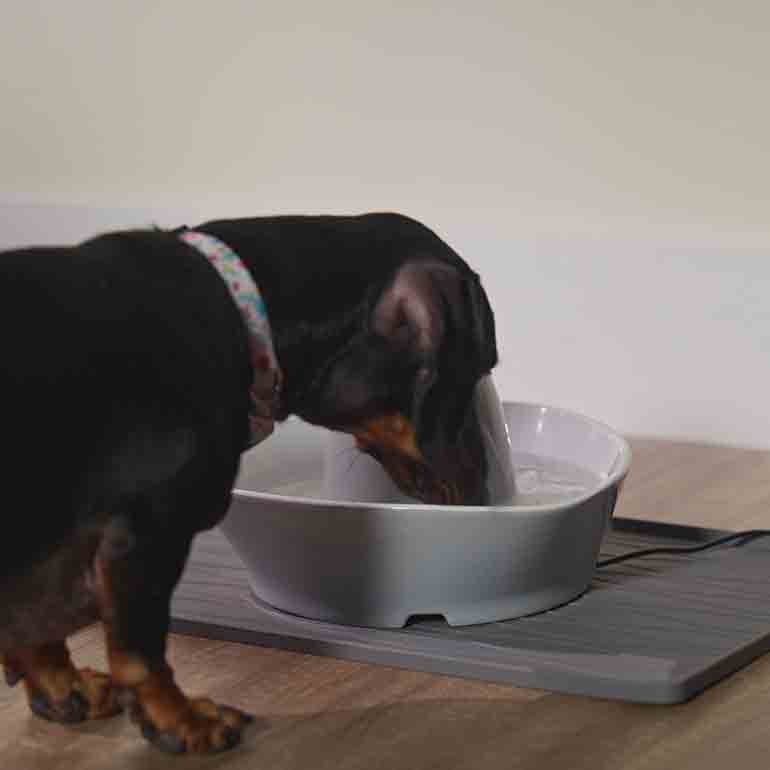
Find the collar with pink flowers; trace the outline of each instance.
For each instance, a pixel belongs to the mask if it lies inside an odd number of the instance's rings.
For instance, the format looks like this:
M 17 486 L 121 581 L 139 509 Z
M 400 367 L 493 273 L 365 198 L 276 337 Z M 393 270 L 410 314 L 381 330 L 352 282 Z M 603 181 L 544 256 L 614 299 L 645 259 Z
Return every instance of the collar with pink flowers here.
M 249 446 L 253 446 L 266 438 L 273 432 L 276 412 L 282 381 L 282 375 L 275 352 L 266 306 L 259 290 L 247 268 L 232 249 L 214 236 L 197 231 L 184 229 L 177 237 L 201 253 L 218 272 L 227 286 L 246 326 L 249 338 L 250 357 L 253 369 L 253 379 L 250 392 L 252 405 L 249 417 L 251 433 Z

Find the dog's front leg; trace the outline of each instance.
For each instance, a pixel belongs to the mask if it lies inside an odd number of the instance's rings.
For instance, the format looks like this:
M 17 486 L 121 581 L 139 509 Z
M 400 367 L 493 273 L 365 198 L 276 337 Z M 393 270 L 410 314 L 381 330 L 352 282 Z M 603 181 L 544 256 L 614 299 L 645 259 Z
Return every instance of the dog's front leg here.
M 166 641 L 170 622 L 169 611 L 171 594 L 184 566 L 190 542 L 177 536 L 165 538 L 155 533 L 146 537 L 137 536 L 128 547 L 116 554 L 107 552 L 97 555 L 94 567 L 94 579 L 104 619 L 109 664 L 113 681 L 127 692 L 132 717 L 148 740 L 162 750 L 174 753 L 190 752 L 203 753 L 227 749 L 239 743 L 243 727 L 253 719 L 238 710 L 218 705 L 207 699 L 189 699 L 180 689 L 166 660 Z
M 113 716 L 121 711 L 115 688 L 107 675 L 90 669 L 77 669 L 73 664 L 64 640 L 33 647 L 18 649 L 7 654 L 2 661 L 7 682 L 11 687 L 23 680 L 31 710 L 37 715 L 48 720 L 64 723 L 73 723 Z

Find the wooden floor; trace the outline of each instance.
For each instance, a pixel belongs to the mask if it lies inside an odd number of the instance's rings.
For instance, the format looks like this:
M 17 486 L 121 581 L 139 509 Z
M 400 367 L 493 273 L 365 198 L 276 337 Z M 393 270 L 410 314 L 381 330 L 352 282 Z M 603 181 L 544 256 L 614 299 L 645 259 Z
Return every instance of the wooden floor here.
M 0 770 L 120 770 L 182 767 L 187 768 L 348 770 L 420 770 L 430 768 L 487 768 L 668 770 L 767 768 L 770 760 L 770 655 L 682 706 L 643 706 L 557 695 L 192 638 L 173 637 L 169 656 L 183 686 L 192 694 L 205 694 L 258 715 L 242 746 L 228 754 L 205 758 L 168 758 L 147 746 L 124 717 L 73 728 L 49 724 L 29 715 L 21 690 L 0 688 Z M 770 527 L 770 453 L 647 440 L 634 441 L 634 462 L 616 514 L 728 528 Z M 75 658 L 80 664 L 104 667 L 100 628 L 94 626 L 70 640 Z

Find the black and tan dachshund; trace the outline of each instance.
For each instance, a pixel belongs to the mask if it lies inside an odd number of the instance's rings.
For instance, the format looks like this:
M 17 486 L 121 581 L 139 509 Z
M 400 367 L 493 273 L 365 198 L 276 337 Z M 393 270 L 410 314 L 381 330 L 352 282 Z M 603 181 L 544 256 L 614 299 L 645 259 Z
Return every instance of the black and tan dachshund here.
M 205 699 L 188 699 L 178 687 L 165 658 L 171 594 L 183 570 L 194 534 L 218 523 L 227 511 L 241 453 L 248 444 L 253 370 L 247 331 L 228 288 L 212 265 L 176 231 L 147 230 L 109 233 L 72 247 L 19 249 L 0 253 L 0 436 L 3 445 L 0 556 L 0 655 L 8 683 L 24 682 L 33 712 L 50 720 L 72 722 L 109 716 L 127 707 L 149 741 L 169 751 L 207 752 L 237 744 L 248 716 Z M 351 433 L 407 493 L 429 502 L 483 503 L 486 467 L 473 400 L 474 385 L 498 362 L 493 315 L 477 274 L 443 241 L 420 223 L 395 213 L 345 217 L 282 217 L 211 221 L 192 229 L 223 242 L 238 256 L 258 285 L 267 308 L 281 377 L 269 418 L 280 422 L 293 414 L 315 424 Z M 73 667 L 65 637 L 99 619 L 104 622 L 110 675 Z

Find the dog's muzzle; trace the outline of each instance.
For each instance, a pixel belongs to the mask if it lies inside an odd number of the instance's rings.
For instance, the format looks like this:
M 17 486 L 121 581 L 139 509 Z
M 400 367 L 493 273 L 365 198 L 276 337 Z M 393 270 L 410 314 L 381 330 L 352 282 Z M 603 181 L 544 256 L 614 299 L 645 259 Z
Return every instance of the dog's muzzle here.
M 356 439 L 359 450 L 369 455 L 382 465 L 397 486 L 406 494 L 428 504 L 455 505 L 483 505 L 487 503 L 485 476 L 486 463 L 480 441 L 477 450 L 472 449 L 466 442 L 460 441 L 454 446 L 445 447 L 433 461 L 419 448 L 413 423 L 403 415 L 397 414 L 367 421 L 361 427 L 351 431 Z

